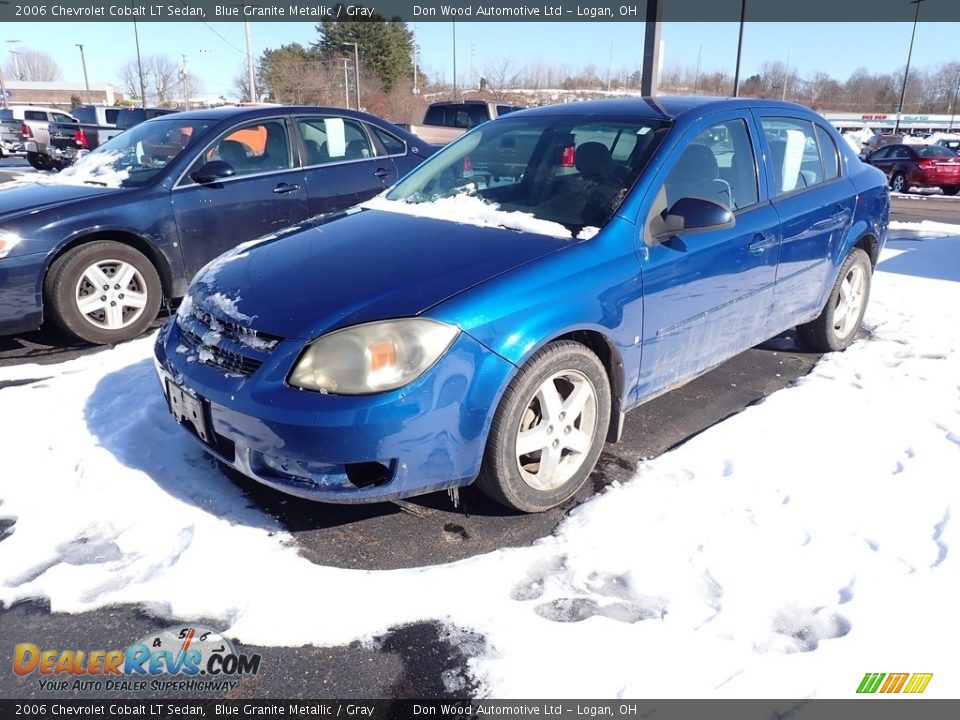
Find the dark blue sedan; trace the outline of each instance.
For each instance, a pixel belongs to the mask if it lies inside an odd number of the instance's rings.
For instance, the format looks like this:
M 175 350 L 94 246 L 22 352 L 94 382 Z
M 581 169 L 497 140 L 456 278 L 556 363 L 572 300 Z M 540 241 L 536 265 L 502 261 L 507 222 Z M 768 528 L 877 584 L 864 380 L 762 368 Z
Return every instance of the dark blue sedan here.
M 93 343 L 111 343 L 138 335 L 154 320 L 163 301 L 181 297 L 194 274 L 211 259 L 240 243 L 322 214 L 339 211 L 382 192 L 435 149 L 401 129 L 368 114 L 336 108 L 274 106 L 255 108 L 228 107 L 173 115 L 147 121 L 109 141 L 64 173 L 58 184 L 32 184 L 0 190 L 0 334 L 33 330 L 48 316 L 69 333 Z
M 887 236 L 889 202 L 884 174 L 860 161 L 828 122 L 801 106 L 776 101 L 663 98 L 579 103 L 521 111 L 476 128 L 419 166 L 385 194 L 336 217 L 328 217 L 222 256 L 197 277 L 177 315 L 163 327 L 156 344 L 157 368 L 172 414 L 217 458 L 261 483 L 300 497 L 342 503 L 385 500 L 474 483 L 498 502 L 523 511 L 542 511 L 566 500 L 587 480 L 606 441 L 619 439 L 624 413 L 784 330 L 797 326 L 801 340 L 821 351 L 842 350 L 854 340 L 867 305 L 872 273 Z

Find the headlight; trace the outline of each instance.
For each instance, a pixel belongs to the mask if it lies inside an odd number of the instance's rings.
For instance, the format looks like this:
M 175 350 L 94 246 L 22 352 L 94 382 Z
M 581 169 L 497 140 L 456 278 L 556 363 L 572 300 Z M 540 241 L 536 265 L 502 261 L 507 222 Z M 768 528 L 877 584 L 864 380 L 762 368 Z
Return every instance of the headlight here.
M 459 328 L 429 319 L 412 318 L 370 323 L 336 331 L 318 339 L 308 346 L 297 362 L 287 381 L 293 386 L 316 391 L 350 395 L 374 393 L 402 387 L 419 377 L 445 353 L 459 334 Z
M 16 234 L 8 231 L 0 230 L 0 259 L 5 257 L 20 243 L 22 238 Z

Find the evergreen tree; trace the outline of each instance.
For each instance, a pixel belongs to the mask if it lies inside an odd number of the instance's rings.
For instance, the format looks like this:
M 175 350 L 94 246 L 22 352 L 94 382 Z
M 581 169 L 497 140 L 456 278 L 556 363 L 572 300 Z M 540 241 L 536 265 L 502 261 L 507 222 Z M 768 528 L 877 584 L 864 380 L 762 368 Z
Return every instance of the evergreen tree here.
M 413 46 L 412 34 L 400 17 L 389 20 L 377 13 L 348 21 L 336 20 L 336 8 L 333 13 L 315 27 L 321 38 L 314 46 L 326 60 L 332 60 L 353 50 L 343 47 L 345 43 L 357 43 L 361 66 L 376 75 L 379 79 L 385 92 L 391 92 L 401 78 L 413 75 L 411 58 Z M 340 6 L 340 17 L 346 17 L 345 7 Z

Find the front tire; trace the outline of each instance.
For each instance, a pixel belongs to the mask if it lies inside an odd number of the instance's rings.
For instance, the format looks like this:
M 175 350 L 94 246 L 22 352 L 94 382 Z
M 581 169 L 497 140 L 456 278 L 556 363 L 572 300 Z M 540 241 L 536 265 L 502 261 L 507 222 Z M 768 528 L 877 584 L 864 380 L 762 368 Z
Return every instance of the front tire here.
M 50 156 L 36 152 L 27 152 L 27 161 L 32 167 L 38 170 L 46 170 L 54 168 L 54 161 Z
M 872 266 L 866 252 L 855 247 L 846 258 L 821 314 L 813 321 L 797 327 L 798 336 L 805 345 L 818 352 L 830 352 L 843 350 L 852 343 L 860 326 L 868 303 L 872 274 Z
M 948 186 L 942 186 L 940 188 L 944 195 L 953 196 L 957 195 L 960 190 L 960 186 L 956 185 L 950 185 Z
M 897 172 L 892 178 L 890 184 L 890 191 L 894 193 L 906 193 L 908 190 L 906 178 L 902 172 Z
M 145 331 L 156 317 L 161 303 L 162 289 L 157 271 L 148 258 L 132 247 L 111 241 L 96 241 L 70 250 L 56 260 L 48 272 L 44 286 L 50 315 L 56 324 L 75 337 L 94 344 L 110 344 L 133 338 Z
M 525 512 L 541 512 L 555 507 L 575 494 L 584 483 L 595 466 L 603 447 L 610 418 L 611 398 L 610 384 L 603 364 L 587 347 L 573 341 L 557 341 L 548 344 L 534 355 L 518 372 L 506 390 L 494 417 L 477 485 L 490 498 L 508 507 Z

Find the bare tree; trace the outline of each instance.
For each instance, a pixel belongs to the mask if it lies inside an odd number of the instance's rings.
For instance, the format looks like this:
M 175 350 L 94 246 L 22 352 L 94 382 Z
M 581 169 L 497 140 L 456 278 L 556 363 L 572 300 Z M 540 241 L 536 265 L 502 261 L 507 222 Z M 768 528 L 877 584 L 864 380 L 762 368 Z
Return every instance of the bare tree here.
M 5 77 L 26 81 L 40 82 L 47 81 L 54 81 L 62 79 L 62 71 L 52 56 L 45 52 L 25 48 L 17 51 L 16 56 L 10 55 L 5 64 L 4 73 Z
M 483 68 L 483 78 L 486 82 L 486 86 L 493 94 L 495 100 L 501 100 L 505 91 L 517 88 L 523 73 L 523 68 L 516 65 L 512 58 L 508 57 L 498 60 L 485 62 Z
M 238 102 L 244 102 L 249 100 L 250 94 L 248 71 L 245 62 L 233 78 L 233 94 Z
M 165 56 L 148 56 L 142 58 L 143 84 L 148 97 L 142 100 L 144 105 L 149 104 L 164 105 L 177 104 L 182 96 L 182 88 L 180 76 L 180 66 L 172 58 Z M 131 96 L 139 98 L 141 85 L 137 60 L 133 59 L 123 65 L 118 72 L 125 89 Z

